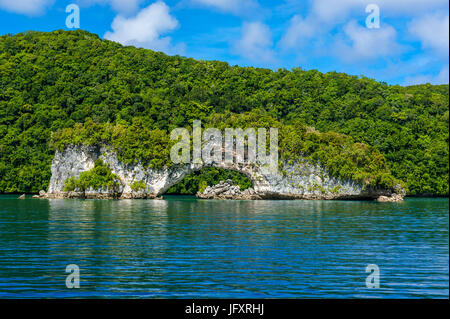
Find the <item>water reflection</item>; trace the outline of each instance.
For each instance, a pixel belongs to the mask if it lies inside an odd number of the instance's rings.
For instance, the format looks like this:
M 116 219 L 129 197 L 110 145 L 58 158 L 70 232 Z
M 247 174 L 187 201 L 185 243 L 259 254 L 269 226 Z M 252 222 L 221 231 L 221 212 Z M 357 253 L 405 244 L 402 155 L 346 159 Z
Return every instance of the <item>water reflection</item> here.
M 219 201 L 167 196 L 167 200 L 18 200 L 0 196 L 0 296 L 9 297 L 208 297 L 448 297 L 448 199 L 409 199 L 403 203 L 378 203 L 366 201 Z M 365 266 L 370 263 L 378 264 L 382 272 L 381 289 L 375 291 L 365 288 Z M 81 268 L 81 289 L 65 289 L 65 265 L 74 263 Z

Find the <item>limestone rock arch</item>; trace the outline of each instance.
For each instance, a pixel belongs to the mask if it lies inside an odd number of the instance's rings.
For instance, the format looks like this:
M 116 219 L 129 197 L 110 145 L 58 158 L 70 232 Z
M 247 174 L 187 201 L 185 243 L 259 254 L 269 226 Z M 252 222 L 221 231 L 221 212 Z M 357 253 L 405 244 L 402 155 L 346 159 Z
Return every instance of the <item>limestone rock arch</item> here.
M 278 172 L 273 172 L 267 167 L 254 164 L 229 164 L 223 163 L 175 165 L 169 168 L 157 169 L 151 169 L 140 164 L 132 165 L 121 163 L 112 148 L 107 146 L 87 146 L 71 145 L 61 152 L 57 151 L 53 160 L 51 168 L 52 174 L 48 191 L 49 196 L 58 197 L 68 196 L 64 192 L 64 184 L 66 179 L 73 176 L 77 177 L 83 172 L 92 168 L 96 159 L 100 158 L 110 166 L 112 172 L 118 176 L 122 183 L 121 198 L 151 198 L 162 194 L 189 174 L 208 166 L 212 166 L 223 169 L 236 171 L 244 174 L 252 181 L 254 191 L 262 198 L 291 199 L 337 199 L 376 198 L 381 195 L 392 196 L 392 190 L 374 190 L 366 189 L 359 183 L 349 180 L 340 180 L 329 175 L 327 171 L 319 165 L 311 163 L 303 159 L 299 159 L 294 163 L 283 162 Z M 145 188 L 139 192 L 133 191 L 131 186 L 136 180 L 145 184 Z M 97 190 L 92 190 L 94 196 Z

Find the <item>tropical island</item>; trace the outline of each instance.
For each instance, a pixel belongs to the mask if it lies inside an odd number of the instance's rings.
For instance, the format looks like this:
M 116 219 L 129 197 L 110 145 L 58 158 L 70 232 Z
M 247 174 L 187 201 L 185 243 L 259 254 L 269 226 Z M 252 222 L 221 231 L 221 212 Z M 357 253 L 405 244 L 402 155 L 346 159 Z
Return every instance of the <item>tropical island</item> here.
M 392 86 L 366 78 L 333 72 L 327 73 L 299 69 L 274 71 L 260 68 L 231 66 L 220 61 L 200 61 L 122 45 L 102 39 L 86 31 L 29 32 L 0 37 L 0 193 L 24 192 L 33 193 L 46 189 L 39 197 L 110 198 L 155 198 L 166 193 L 197 194 L 202 198 L 228 198 L 216 189 L 230 191 L 230 198 L 254 199 L 275 198 L 337 199 L 366 198 L 400 200 L 406 195 L 448 196 L 448 103 L 449 85 Z M 259 127 L 279 129 L 280 169 L 281 177 L 275 178 L 257 167 L 234 167 L 219 165 L 177 166 L 169 161 L 170 148 L 175 143 L 170 138 L 170 131 L 178 127 L 192 128 L 193 120 L 201 120 L 205 127 Z

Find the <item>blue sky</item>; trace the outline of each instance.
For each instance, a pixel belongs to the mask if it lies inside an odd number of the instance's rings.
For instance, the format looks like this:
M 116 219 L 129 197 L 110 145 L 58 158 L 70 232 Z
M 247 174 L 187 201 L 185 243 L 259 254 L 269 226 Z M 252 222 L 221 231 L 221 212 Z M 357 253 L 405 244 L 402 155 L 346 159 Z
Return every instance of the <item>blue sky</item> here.
M 132 45 L 204 60 L 217 60 L 226 61 L 233 65 L 263 67 L 274 69 L 300 67 L 304 69 L 317 69 L 323 72 L 334 71 L 366 76 L 392 84 L 406 85 L 424 83 L 440 84 L 449 82 L 449 0 L 227 0 L 167 0 L 163 1 L 145 0 L 73 0 L 69 1 L 41 0 L 0 0 L 0 16 L 1 34 L 16 33 L 30 30 L 43 31 L 66 29 L 66 6 L 73 3 L 80 7 L 80 28 L 97 34 L 102 37 L 128 45 Z M 366 12 L 366 7 L 373 3 L 379 10 L 379 27 L 368 28 L 365 20 L 376 11 Z

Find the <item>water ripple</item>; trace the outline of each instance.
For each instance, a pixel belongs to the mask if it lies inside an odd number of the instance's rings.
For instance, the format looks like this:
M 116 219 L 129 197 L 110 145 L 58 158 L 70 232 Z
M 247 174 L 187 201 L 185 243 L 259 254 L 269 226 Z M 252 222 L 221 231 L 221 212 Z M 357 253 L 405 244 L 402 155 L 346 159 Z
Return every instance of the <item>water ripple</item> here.
M 0 196 L 0 297 L 7 298 L 97 298 L 102 297 L 143 298 L 318 298 L 449 298 L 448 199 L 408 199 L 402 203 L 378 203 L 362 201 L 218 201 L 198 200 L 188 197 L 169 197 L 163 201 L 127 200 L 118 201 L 72 200 L 18 200 L 10 196 Z M 81 285 L 80 289 L 67 289 L 65 267 L 69 264 L 76 264 L 80 267 Z M 368 264 L 377 264 L 380 270 L 380 289 L 370 289 L 365 286 L 366 275 L 365 268 Z

